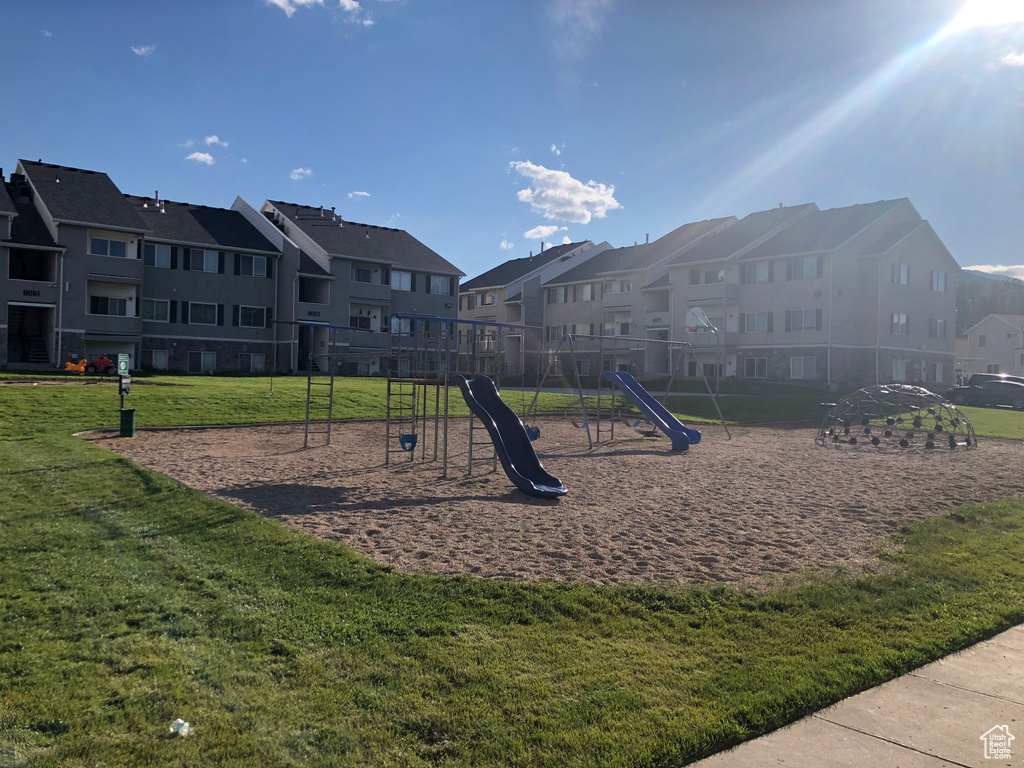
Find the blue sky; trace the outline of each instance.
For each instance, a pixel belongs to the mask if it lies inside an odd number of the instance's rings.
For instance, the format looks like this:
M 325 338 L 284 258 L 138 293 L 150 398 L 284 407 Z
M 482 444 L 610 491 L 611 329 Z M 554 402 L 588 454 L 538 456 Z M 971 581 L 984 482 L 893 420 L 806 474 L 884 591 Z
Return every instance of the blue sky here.
M 620 246 L 658 237 L 687 222 L 807 202 L 827 208 L 908 196 L 963 266 L 1002 265 L 1024 276 L 1024 23 L 984 25 L 948 31 L 966 0 L 633 0 L 494 0 L 240 0 L 152 2 L 6 0 L 0 6 L 6 53 L 5 119 L 0 122 L 0 164 L 9 175 L 19 157 L 103 171 L 124 191 L 225 208 L 239 195 L 257 205 L 267 198 L 336 208 L 346 219 L 405 229 L 473 277 L 507 258 L 526 256 L 546 244 L 588 239 Z M 972 0 L 972 8 L 988 2 L 1000 19 L 1024 0 Z

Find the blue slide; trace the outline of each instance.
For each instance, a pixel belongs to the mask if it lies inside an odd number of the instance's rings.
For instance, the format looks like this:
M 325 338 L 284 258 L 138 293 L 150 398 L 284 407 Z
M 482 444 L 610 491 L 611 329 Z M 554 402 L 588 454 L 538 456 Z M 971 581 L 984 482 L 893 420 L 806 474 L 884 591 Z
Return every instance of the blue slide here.
M 567 490 L 558 479 L 546 472 L 540 462 L 523 425 L 518 416 L 500 397 L 493 381 L 484 375 L 468 380 L 459 374 L 455 378 L 470 409 L 481 421 L 488 430 L 497 454 L 508 477 L 520 490 L 529 495 L 542 498 L 556 498 L 566 494 Z
M 698 444 L 702 435 L 698 430 L 687 428 L 646 390 L 633 376 L 626 372 L 602 371 L 601 377 L 613 382 L 634 405 L 642 411 L 653 424 L 671 439 L 673 451 L 687 451 L 690 444 Z

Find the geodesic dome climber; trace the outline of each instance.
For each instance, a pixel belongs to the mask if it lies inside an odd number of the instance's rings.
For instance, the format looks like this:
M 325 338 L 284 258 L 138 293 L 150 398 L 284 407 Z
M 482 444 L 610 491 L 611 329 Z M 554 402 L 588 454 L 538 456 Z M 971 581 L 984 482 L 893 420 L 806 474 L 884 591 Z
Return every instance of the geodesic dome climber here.
M 823 415 L 816 441 L 820 444 L 836 446 L 866 444 L 875 446 L 922 447 L 927 450 L 945 446 L 954 451 L 957 447 L 974 448 L 978 443 L 970 420 L 952 404 L 927 389 L 915 386 L 890 384 L 873 386 L 859 390 L 843 399 Z

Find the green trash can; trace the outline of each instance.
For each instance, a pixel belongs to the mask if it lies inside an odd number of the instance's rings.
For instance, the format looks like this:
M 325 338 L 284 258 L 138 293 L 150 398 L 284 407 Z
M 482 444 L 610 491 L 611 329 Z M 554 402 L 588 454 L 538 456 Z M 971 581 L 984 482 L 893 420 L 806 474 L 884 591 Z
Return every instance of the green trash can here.
M 120 437 L 134 437 L 136 432 L 135 409 L 120 409 Z

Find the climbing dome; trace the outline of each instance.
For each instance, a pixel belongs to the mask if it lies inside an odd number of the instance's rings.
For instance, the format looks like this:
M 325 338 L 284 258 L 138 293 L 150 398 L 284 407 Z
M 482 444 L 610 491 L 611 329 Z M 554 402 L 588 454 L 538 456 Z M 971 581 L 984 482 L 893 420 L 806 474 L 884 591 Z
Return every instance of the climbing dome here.
M 823 416 L 816 441 L 820 444 L 833 446 L 854 445 L 890 446 L 898 448 L 951 449 L 976 447 L 977 439 L 969 419 L 952 404 L 935 394 L 921 387 L 891 384 L 864 388 L 850 395 L 828 410 Z

